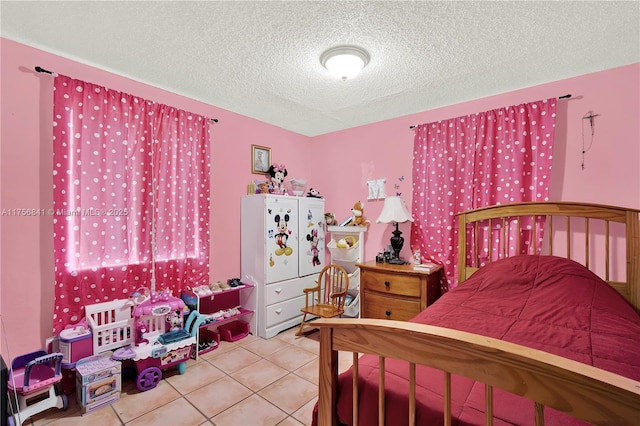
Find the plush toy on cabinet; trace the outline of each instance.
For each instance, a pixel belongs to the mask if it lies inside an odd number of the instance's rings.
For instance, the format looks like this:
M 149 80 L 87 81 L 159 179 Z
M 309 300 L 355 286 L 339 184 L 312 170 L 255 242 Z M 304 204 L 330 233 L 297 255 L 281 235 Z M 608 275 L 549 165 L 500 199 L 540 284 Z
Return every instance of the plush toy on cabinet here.
M 364 209 L 362 203 L 359 201 L 354 204 L 354 205 L 351 211 L 353 215 L 351 222 L 348 224 L 351 226 L 368 226 L 370 222 L 364 218 Z
M 270 185 L 269 186 L 269 181 L 264 181 L 256 180 L 254 181 L 255 187 L 255 194 L 265 194 L 269 193 Z
M 273 194 L 282 195 L 287 195 L 288 192 L 284 185 L 284 180 L 288 173 L 285 165 L 272 164 L 269 168 L 268 172 L 271 177 L 269 183 L 269 193 Z
M 310 188 L 307 194 L 307 197 L 319 198 L 323 198 L 320 194 L 319 190 L 318 190 L 314 188 Z

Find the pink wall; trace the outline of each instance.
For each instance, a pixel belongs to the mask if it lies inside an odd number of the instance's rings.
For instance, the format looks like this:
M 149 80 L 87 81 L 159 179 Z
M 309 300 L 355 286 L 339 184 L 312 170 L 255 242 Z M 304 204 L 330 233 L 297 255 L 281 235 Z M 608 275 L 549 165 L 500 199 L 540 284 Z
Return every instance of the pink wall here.
M 305 178 L 326 197 L 327 211 L 333 211 L 340 220 L 347 217 L 354 202 L 361 200 L 365 206 L 365 215 L 372 223 L 366 237 L 366 254 L 369 259 L 389 241 L 391 225 L 375 224 L 383 201 L 367 201 L 366 179 L 387 178 L 387 194 L 392 194 L 396 183 L 410 208 L 413 133 L 408 126 L 568 93 L 575 95 L 570 101 L 560 101 L 552 190 L 554 199 L 586 201 L 640 208 L 640 172 L 637 166 L 640 155 L 639 99 L 640 63 L 628 66 L 455 105 L 313 138 L 303 136 L 206 104 L 1 38 L 1 58 L 0 209 L 29 208 L 49 208 L 51 203 L 51 98 L 52 78 L 32 71 L 37 65 L 74 77 L 219 119 L 211 128 L 212 154 L 211 280 L 239 277 L 239 197 L 246 192 L 247 182 L 263 176 L 251 175 L 250 148 L 251 143 L 272 147 L 272 161 L 288 165 L 289 177 Z M 0 315 L 7 333 L 0 328 L 0 347 L 5 355 L 8 347 L 11 357 L 39 348 L 50 334 L 53 305 L 53 264 L 52 219 L 48 217 L 19 217 L 3 216 L 0 225 Z M 600 115 L 596 120 L 596 140 L 586 159 L 585 171 L 580 170 L 581 131 L 582 117 L 589 109 Z M 408 238 L 410 226 L 404 223 L 400 228 Z

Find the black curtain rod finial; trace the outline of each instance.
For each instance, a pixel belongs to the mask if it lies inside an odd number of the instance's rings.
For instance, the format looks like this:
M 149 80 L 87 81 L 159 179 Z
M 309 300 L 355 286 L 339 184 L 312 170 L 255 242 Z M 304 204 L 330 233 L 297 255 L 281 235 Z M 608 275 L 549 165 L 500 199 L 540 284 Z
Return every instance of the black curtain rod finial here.
M 41 73 L 46 73 L 56 77 L 58 76 L 58 74 L 52 71 L 47 70 L 39 66 L 36 66 L 35 69 L 36 72 Z
M 211 118 L 210 121 L 210 122 L 214 123 L 218 123 L 219 120 L 215 118 Z

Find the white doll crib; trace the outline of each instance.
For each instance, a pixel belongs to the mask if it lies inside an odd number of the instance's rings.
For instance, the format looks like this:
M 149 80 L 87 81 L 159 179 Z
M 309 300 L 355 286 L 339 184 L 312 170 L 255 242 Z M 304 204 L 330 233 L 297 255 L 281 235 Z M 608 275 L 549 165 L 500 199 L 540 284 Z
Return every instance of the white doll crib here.
M 86 314 L 86 321 L 91 329 L 93 336 L 93 355 L 97 355 L 103 352 L 110 351 L 126 346 L 133 342 L 135 337 L 134 319 L 132 313 L 133 305 L 131 299 L 118 299 L 112 301 L 94 304 L 85 306 Z

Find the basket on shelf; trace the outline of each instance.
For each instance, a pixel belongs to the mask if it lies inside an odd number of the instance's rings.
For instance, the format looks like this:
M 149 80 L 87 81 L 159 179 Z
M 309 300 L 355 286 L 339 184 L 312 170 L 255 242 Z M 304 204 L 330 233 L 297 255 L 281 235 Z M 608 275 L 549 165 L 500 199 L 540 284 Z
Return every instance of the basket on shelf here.
M 327 246 L 331 254 L 332 261 L 335 260 L 349 262 L 354 262 L 358 260 L 359 250 L 359 241 L 356 240 L 354 244 L 347 248 L 338 247 L 336 240 L 331 240 Z

